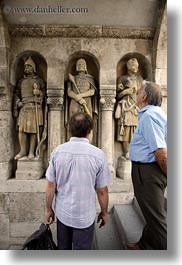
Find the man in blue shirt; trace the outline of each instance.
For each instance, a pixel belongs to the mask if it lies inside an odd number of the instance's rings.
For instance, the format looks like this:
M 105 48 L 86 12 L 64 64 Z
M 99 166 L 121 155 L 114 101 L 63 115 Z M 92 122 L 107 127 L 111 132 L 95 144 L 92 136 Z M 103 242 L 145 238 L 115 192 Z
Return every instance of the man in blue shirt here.
M 161 88 L 156 84 L 152 82 L 144 81 L 142 87 L 137 92 L 137 104 L 141 109 L 138 114 L 138 124 L 132 140 L 130 144 L 130 159 L 132 162 L 132 178 L 135 195 L 146 221 L 146 224 L 139 242 L 135 243 L 129 243 L 128 248 L 133 250 L 146 249 L 154 249 L 156 250 L 167 249 L 167 232 L 166 213 L 164 207 L 164 192 L 167 185 L 167 119 L 165 114 L 161 108 L 162 98 Z
M 91 247 L 94 231 L 94 223 L 96 215 L 96 193 L 101 209 L 101 211 L 98 217 L 98 222 L 101 221 L 100 227 L 105 225 L 107 221 L 108 195 L 108 190 L 107 186 L 111 181 L 111 177 L 106 157 L 102 150 L 90 144 L 89 141 L 92 137 L 93 125 L 93 120 L 87 113 L 77 113 L 72 116 L 70 120 L 70 129 L 72 136 L 69 141 L 59 146 L 53 150 L 50 161 L 49 166 L 47 170 L 46 175 L 48 181 L 46 193 L 46 223 L 51 224 L 54 219 L 54 212 L 52 208 L 53 199 L 55 195 L 55 214 L 57 218 L 57 231 L 58 249 L 72 249 L 76 250 L 81 249 L 91 249 Z

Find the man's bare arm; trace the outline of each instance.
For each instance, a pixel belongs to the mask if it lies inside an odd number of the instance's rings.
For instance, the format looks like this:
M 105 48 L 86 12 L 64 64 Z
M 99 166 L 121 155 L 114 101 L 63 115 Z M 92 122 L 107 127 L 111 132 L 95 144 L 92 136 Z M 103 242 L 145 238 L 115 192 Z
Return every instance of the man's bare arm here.
M 97 222 L 99 222 L 101 219 L 101 223 L 99 227 L 104 226 L 107 222 L 107 217 L 108 201 L 109 201 L 108 194 L 108 187 L 106 186 L 102 188 L 98 188 L 97 191 L 97 193 L 99 204 L 101 208 L 101 212 L 99 213 Z
M 167 176 L 167 148 L 161 148 L 157 149 L 154 153 L 156 159 L 161 169 L 166 176 Z
M 54 220 L 54 212 L 52 208 L 52 205 L 55 193 L 56 187 L 56 183 L 48 181 L 46 191 L 46 224 L 51 224 Z

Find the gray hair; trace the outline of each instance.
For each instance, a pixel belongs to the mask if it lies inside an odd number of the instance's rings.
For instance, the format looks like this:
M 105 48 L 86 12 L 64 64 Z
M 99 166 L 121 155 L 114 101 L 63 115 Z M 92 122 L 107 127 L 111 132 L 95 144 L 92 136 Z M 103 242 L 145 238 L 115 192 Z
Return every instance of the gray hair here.
M 144 80 L 142 84 L 143 85 L 143 89 L 145 92 L 147 96 L 147 101 L 149 105 L 161 106 L 162 102 L 162 94 L 161 87 L 157 84 L 153 82 L 146 81 Z

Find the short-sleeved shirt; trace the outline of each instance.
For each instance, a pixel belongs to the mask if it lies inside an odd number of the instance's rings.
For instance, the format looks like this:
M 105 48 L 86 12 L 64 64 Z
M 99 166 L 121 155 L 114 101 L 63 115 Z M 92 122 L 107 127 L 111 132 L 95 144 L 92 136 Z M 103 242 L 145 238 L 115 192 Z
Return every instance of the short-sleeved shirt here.
M 134 134 L 131 142 L 130 145 L 129 157 L 131 161 L 146 163 L 151 163 L 156 161 L 155 154 L 154 156 L 154 151 L 155 151 L 160 148 L 167 148 L 167 118 L 163 110 L 158 106 L 151 105 L 147 105 L 139 111 L 138 116 L 138 124 Z
M 55 202 L 55 213 L 58 219 L 64 224 L 71 227 L 80 228 L 85 228 L 90 226 L 94 222 L 96 214 L 96 188 L 103 188 L 111 182 L 111 176 L 106 157 L 102 150 L 90 144 L 87 138 L 82 138 L 72 137 L 69 142 L 63 144 L 54 149 L 52 153 L 48 168 L 46 174 L 48 181 L 56 183 L 57 186 Z

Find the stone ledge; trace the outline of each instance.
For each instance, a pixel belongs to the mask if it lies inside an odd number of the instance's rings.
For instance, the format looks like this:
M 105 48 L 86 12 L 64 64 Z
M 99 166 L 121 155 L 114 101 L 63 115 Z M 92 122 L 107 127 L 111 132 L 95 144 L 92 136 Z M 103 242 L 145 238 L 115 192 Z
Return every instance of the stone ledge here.
M 133 192 L 133 187 L 131 179 L 129 180 L 124 180 L 117 178 L 113 179 L 113 182 L 109 185 L 108 190 L 109 188 L 109 193 L 119 193 L 124 192 L 122 193 L 129 192 Z
M 151 27 L 149 28 L 140 28 L 126 27 L 104 26 L 82 25 L 78 26 L 66 25 L 25 25 L 27 26 L 16 24 L 18 25 L 9 25 L 8 31 L 9 29 L 10 36 L 15 37 L 66 37 L 71 38 L 69 37 L 92 38 L 109 38 L 132 39 L 154 39 L 155 29 Z
M 44 193 L 46 190 L 47 181 L 46 178 L 44 178 L 37 180 L 18 180 L 14 178 L 15 179 L 4 180 L 0 180 L 0 192 L 4 193 L 21 192 L 37 192 Z M 109 193 L 133 192 L 131 191 L 133 191 L 131 180 L 123 180 L 118 178 L 114 178 L 112 183 L 109 186 Z
M 36 180 L 24 180 L 10 179 L 6 181 L 3 181 L 3 191 L 7 193 L 18 192 L 38 192 L 42 193 L 46 191 L 46 187 L 47 181 L 44 177 L 44 179 Z M 0 181 L 0 185 L 1 187 L 1 183 Z
M 153 39 L 155 34 L 155 29 L 151 28 L 142 28 L 124 27 L 103 27 L 102 37 L 112 38 L 129 39 Z
M 129 192 L 122 192 L 120 193 L 109 193 L 109 201 L 108 212 L 110 213 L 112 210 L 114 205 L 120 204 L 118 205 L 125 204 L 131 204 L 133 200 L 134 196 L 133 192 L 127 193 Z M 96 212 L 99 213 L 100 211 L 100 207 L 97 199 L 96 204 Z
M 28 238 L 29 236 L 37 230 L 38 230 L 41 224 L 41 222 L 18 222 L 20 223 L 12 222 L 14 223 L 10 223 L 11 232 L 10 234 L 11 244 L 17 244 L 22 243 L 23 240 Z M 55 223 L 50 226 L 52 232 L 53 231 L 56 229 L 56 223 Z M 22 237 L 23 239 L 22 241 L 21 239 Z M 17 237 L 17 241 L 16 239 Z

